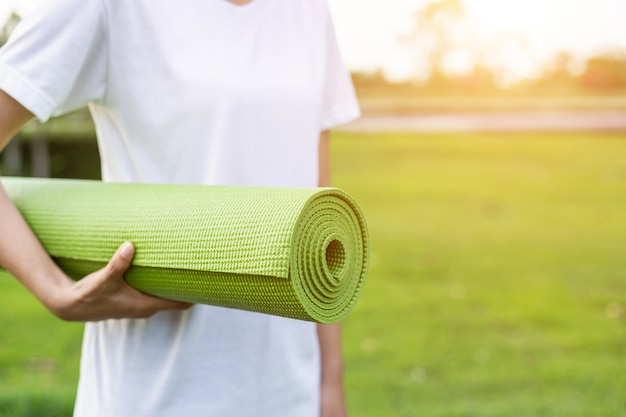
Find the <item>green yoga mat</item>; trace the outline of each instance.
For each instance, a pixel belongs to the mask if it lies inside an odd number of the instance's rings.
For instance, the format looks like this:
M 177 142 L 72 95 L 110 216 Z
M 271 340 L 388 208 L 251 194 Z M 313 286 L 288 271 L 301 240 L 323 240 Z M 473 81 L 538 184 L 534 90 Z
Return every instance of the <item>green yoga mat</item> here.
M 11 178 L 4 177 L 2 181 L 9 195 L 45 248 L 61 268 L 75 280 L 104 266 L 119 246 L 127 240 L 135 244 L 136 254 L 125 278 L 131 286 L 146 293 L 176 300 L 234 308 L 323 323 L 336 322 L 345 316 L 356 304 L 366 276 L 369 255 L 368 238 L 364 217 L 354 200 L 342 190 L 331 188 L 283 188 L 105 183 L 97 181 Z

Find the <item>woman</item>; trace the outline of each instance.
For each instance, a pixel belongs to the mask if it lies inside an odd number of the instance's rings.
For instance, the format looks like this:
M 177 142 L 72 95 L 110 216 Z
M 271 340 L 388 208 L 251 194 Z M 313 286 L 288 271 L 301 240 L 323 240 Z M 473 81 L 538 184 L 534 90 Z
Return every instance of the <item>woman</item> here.
M 359 116 L 352 84 L 339 56 L 326 0 L 125 0 L 56 0 L 22 22 L 0 53 L 0 150 L 32 115 L 43 121 L 88 104 L 96 125 L 104 181 L 272 186 L 329 186 L 328 157 L 328 129 Z M 48 309 L 62 319 L 86 322 L 75 416 L 326 416 L 346 414 L 343 397 L 339 326 L 326 326 L 260 314 L 201 305 L 193 306 L 159 299 L 135 292 L 122 279 L 135 251 L 128 241 L 113 255 L 107 267 L 74 283 L 53 264 L 0 187 L 0 263 L 22 281 Z

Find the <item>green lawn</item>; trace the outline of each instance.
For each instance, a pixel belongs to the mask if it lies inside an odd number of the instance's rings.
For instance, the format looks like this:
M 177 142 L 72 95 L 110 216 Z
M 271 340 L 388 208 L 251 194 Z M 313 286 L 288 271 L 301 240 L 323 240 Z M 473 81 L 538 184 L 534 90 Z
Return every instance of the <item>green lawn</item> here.
M 352 417 L 407 416 L 623 416 L 626 412 L 626 326 L 626 133 L 602 134 L 354 134 L 336 134 L 333 141 L 334 183 L 350 192 L 361 204 L 369 221 L 373 248 L 370 274 L 359 305 L 344 323 L 344 342 L 348 402 Z M 9 417 L 70 415 L 76 376 L 82 326 L 55 321 L 13 280 L 0 276 L 0 415 Z

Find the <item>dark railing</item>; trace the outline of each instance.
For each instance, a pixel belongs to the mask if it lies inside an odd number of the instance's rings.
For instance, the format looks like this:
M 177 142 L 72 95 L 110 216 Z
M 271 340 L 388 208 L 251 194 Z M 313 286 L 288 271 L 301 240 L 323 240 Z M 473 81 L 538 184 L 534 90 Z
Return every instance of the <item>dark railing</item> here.
M 97 160 L 97 149 L 94 125 L 87 110 L 83 109 L 68 115 L 53 119 L 44 124 L 36 120 L 31 120 L 6 147 L 2 152 L 0 160 L 0 173 L 4 175 L 45 177 L 58 176 L 59 171 L 67 171 L 67 165 L 80 164 L 80 159 L 94 159 L 94 154 Z M 63 176 L 84 176 L 93 177 L 99 168 L 95 168 L 94 173 L 62 173 Z M 73 148 L 75 148 L 73 152 L 67 152 Z

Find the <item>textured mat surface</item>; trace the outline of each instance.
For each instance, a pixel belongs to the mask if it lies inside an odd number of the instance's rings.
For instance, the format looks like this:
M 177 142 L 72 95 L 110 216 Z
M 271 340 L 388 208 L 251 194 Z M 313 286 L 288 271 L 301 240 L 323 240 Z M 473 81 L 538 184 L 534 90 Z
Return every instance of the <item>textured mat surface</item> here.
M 163 185 L 105 183 L 96 181 L 4 178 L 3 183 L 9 195 L 49 253 L 66 273 L 76 280 L 104 266 L 121 243 L 128 240 L 135 244 L 136 255 L 125 277 L 130 285 L 146 293 L 177 300 L 215 305 L 325 323 L 337 322 L 352 309 L 357 301 L 366 276 L 368 261 L 368 236 L 363 215 L 353 199 L 341 190 L 330 188 L 277 188 Z

